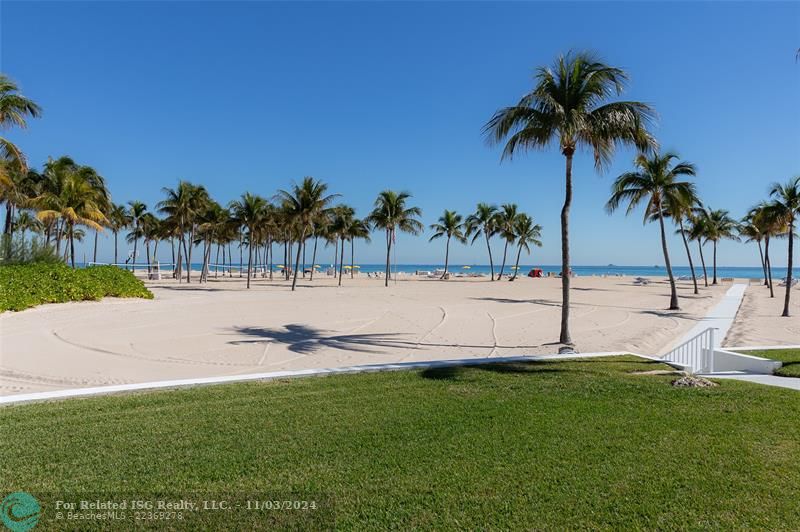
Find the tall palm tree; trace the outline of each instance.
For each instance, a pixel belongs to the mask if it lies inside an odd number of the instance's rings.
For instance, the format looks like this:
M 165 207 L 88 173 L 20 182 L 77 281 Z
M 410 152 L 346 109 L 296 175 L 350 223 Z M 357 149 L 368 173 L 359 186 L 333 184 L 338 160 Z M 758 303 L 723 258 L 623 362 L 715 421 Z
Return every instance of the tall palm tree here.
M 679 205 L 688 205 L 696 196 L 695 187 L 691 182 L 677 180 L 683 176 L 694 176 L 696 172 L 693 165 L 684 161 L 672 164 L 679 156 L 669 152 L 662 155 L 655 153 L 651 156 L 640 154 L 634 161 L 637 171 L 621 174 L 615 181 L 612 187 L 612 195 L 606 205 L 606 210 L 610 213 L 614 212 L 624 200 L 628 202 L 627 214 L 631 213 L 639 204 L 646 201 L 644 223 L 655 218 L 659 223 L 662 249 L 670 285 L 670 310 L 679 310 L 677 290 L 668 250 L 664 220 L 665 209 Z
M 515 204 L 503 204 L 496 215 L 495 227 L 497 232 L 504 240 L 504 247 L 502 264 L 498 275 L 498 279 L 502 278 L 507 258 L 507 252 L 509 244 L 513 244 L 515 240 L 514 227 L 515 221 L 518 215 L 518 206 Z
M 542 227 L 538 224 L 534 224 L 533 219 L 528 215 L 524 213 L 519 213 L 515 219 L 513 231 L 518 245 L 518 249 L 513 276 L 511 280 L 516 279 L 519 271 L 519 264 L 521 253 L 523 249 L 529 254 L 531 253 L 530 246 L 542 247 L 541 236 Z
M 506 142 L 502 158 L 511 158 L 516 152 L 544 148 L 556 142 L 565 159 L 565 199 L 561 214 L 562 266 L 562 307 L 560 340 L 561 344 L 573 344 L 569 329 L 570 291 L 569 216 L 573 193 L 572 174 L 573 157 L 578 148 L 587 147 L 594 152 L 595 165 L 599 170 L 611 161 L 615 147 L 620 144 L 633 145 L 643 152 L 652 149 L 657 144 L 646 128 L 654 117 L 654 112 L 647 104 L 633 101 L 608 102 L 609 96 L 622 94 L 628 76 L 623 70 L 607 65 L 589 53 L 581 52 L 559 57 L 551 68 L 542 67 L 537 70 L 535 87 L 515 105 L 498 110 L 484 127 L 484 131 L 491 143 Z
M 764 274 L 765 284 L 768 284 L 768 278 L 767 267 L 763 251 L 762 243 L 765 237 L 765 234 L 761 225 L 757 222 L 758 212 L 758 208 L 752 208 L 739 224 L 739 235 L 746 242 L 753 242 L 757 243 L 759 254 L 760 263 Z
M 773 238 L 781 237 L 786 234 L 787 229 L 784 218 L 783 220 L 774 204 L 763 201 L 750 211 L 750 213 L 753 225 L 757 226 L 763 235 L 764 247 L 764 263 L 766 271 L 765 278 L 765 285 L 770 289 L 770 298 L 775 298 L 774 291 L 770 253 L 770 245 Z
M 362 239 L 369 244 L 371 240 L 370 234 L 372 229 L 369 223 L 366 219 L 354 219 L 350 225 L 347 235 L 351 245 L 351 278 L 354 277 L 355 264 L 354 257 L 354 243 L 355 239 Z
M 292 292 L 296 288 L 302 245 L 312 229 L 312 223 L 324 210 L 338 194 L 327 194 L 328 185 L 311 177 L 305 177 L 300 185 L 295 184 L 291 191 L 280 190 L 277 195 L 283 202 L 288 216 L 296 225 L 296 229 L 299 235 L 297 242 L 298 246 L 292 284 Z
M 330 232 L 337 241 L 337 249 L 340 253 L 338 260 L 338 284 L 340 287 L 342 283 L 344 264 L 344 253 L 345 243 L 355 221 L 355 211 L 351 206 L 345 205 L 337 205 L 332 210 L 332 220 L 330 228 Z
M 738 223 L 729 215 L 729 211 L 720 209 L 716 210 L 706 209 L 703 222 L 704 237 L 707 241 L 711 241 L 713 245 L 713 285 L 717 285 L 717 247 L 719 240 L 728 239 L 736 241 L 740 240 L 737 234 L 738 228 Z
M 132 270 L 135 271 L 136 260 L 138 256 L 138 241 L 142 234 L 141 224 L 142 218 L 147 211 L 147 206 L 143 202 L 136 200 L 132 200 L 128 202 L 129 207 L 130 225 L 132 229 L 128 236 L 128 242 L 133 243 L 134 247 L 132 261 Z
M 772 203 L 776 214 L 783 222 L 787 226 L 788 248 L 788 257 L 785 298 L 782 317 L 790 317 L 790 302 L 793 274 L 793 247 L 795 222 L 800 212 L 800 176 L 790 179 L 786 184 L 775 183 L 771 186 L 770 195 L 773 199 Z
M 444 271 L 440 279 L 444 279 L 448 272 L 450 240 L 454 238 L 461 243 L 466 243 L 467 240 L 464 233 L 464 225 L 462 216 L 453 211 L 445 210 L 443 214 L 435 224 L 431 224 L 430 229 L 435 233 L 430 237 L 429 242 L 442 237 L 446 237 L 446 251 L 444 267 Z
M 391 275 L 390 264 L 391 250 L 396 238 L 397 230 L 416 235 L 420 233 L 423 227 L 418 219 L 422 214 L 421 209 L 415 206 L 411 207 L 407 206 L 408 199 L 412 196 L 407 192 L 398 192 L 390 190 L 380 192 L 374 203 L 374 209 L 367 218 L 368 222 L 376 228 L 384 230 L 386 238 L 386 249 L 385 286 L 387 287 Z
M 490 240 L 496 233 L 496 221 L 497 207 L 486 203 L 479 203 L 476 208 L 476 211 L 468 216 L 466 220 L 466 237 L 472 236 L 471 244 L 473 244 L 482 234 L 485 238 L 488 252 L 490 268 L 490 279 L 494 282 L 494 268 Z
M 706 264 L 704 259 L 703 246 L 704 245 L 703 236 L 705 232 L 704 225 L 705 215 L 705 206 L 698 206 L 692 209 L 691 214 L 687 217 L 688 225 L 686 232 L 690 240 L 698 242 L 698 249 L 702 267 L 705 287 L 709 287 Z
M 0 73 L 0 130 L 6 131 L 15 126 L 23 129 L 27 127 L 27 119 L 39 117 L 42 109 L 32 100 L 19 93 L 19 89 L 16 83 L 4 74 Z M 4 137 L 0 136 L 0 190 L 10 182 L 9 171 L 14 170 L 21 174 L 27 173 L 27 167 L 24 155 L 16 145 Z M 4 234 L 11 235 L 11 221 L 13 217 L 13 204 L 6 199 L 6 214 Z
M 125 205 L 113 203 L 108 213 L 109 227 L 112 231 L 114 236 L 114 263 L 118 265 L 118 232 L 130 226 L 131 220 Z
M 246 227 L 251 238 L 251 244 L 248 249 L 247 287 L 249 290 L 252 274 L 253 250 L 252 237 L 257 230 L 259 224 L 262 220 L 266 210 L 267 201 L 259 196 L 247 192 L 238 200 L 233 201 L 228 205 L 233 217 L 240 226 Z
M 671 217 L 678 226 L 676 233 L 681 236 L 687 256 L 693 283 L 693 292 L 695 295 L 699 294 L 698 283 L 693 260 L 689 245 L 690 231 L 685 227 L 687 222 L 691 223 L 692 216 L 695 209 L 702 206 L 700 199 L 694 190 L 689 192 L 688 191 L 686 196 L 680 196 L 670 195 L 666 197 L 666 201 L 664 209 L 664 215 Z

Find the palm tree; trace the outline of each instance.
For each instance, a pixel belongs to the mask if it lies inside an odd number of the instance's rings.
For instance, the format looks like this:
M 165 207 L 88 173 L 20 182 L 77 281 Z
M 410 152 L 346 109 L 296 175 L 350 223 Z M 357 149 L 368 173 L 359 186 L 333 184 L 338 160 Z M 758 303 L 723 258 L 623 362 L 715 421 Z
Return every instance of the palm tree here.
M 612 187 L 612 195 L 606 205 L 606 210 L 610 213 L 614 212 L 624 200 L 628 202 L 627 214 L 631 213 L 641 202 L 648 201 L 645 210 L 644 223 L 655 218 L 659 223 L 662 249 L 669 280 L 671 293 L 669 310 L 679 310 L 677 290 L 668 250 L 664 220 L 665 210 L 678 205 L 689 205 L 696 196 L 694 184 L 686 181 L 677 181 L 680 176 L 694 176 L 696 172 L 693 165 L 684 161 L 672 164 L 678 158 L 677 154 L 668 152 L 663 155 L 655 153 L 651 156 L 640 154 L 634 161 L 637 171 L 624 173 L 618 177 Z
M 695 295 L 699 294 L 697 278 L 691 252 L 689 246 L 690 231 L 686 229 L 685 222 L 691 223 L 692 216 L 695 209 L 702 206 L 700 199 L 694 191 L 690 191 L 687 196 L 680 196 L 670 195 L 666 197 L 664 215 L 671 217 L 678 226 L 676 233 L 681 236 L 687 256 L 693 283 L 693 292 Z
M 385 286 L 387 287 L 391 275 L 390 264 L 391 249 L 396 239 L 396 231 L 400 231 L 416 235 L 420 233 L 423 227 L 418 219 L 423 212 L 417 207 L 408 207 L 407 202 L 411 195 L 407 192 L 398 192 L 390 190 L 380 192 L 374 203 L 374 209 L 367 218 L 368 222 L 376 228 L 384 230 L 386 235 L 386 249 Z
M 187 283 L 191 283 L 191 263 L 194 235 L 197 223 L 197 217 L 208 201 L 208 193 L 202 185 L 194 185 L 186 181 L 180 181 L 175 189 L 165 187 L 161 190 L 168 196 L 156 206 L 160 212 L 166 216 L 168 224 L 173 228 L 179 239 L 175 275 L 179 282 L 181 278 L 182 252 L 186 258 L 187 272 L 186 278 Z
M 570 292 L 569 216 L 572 199 L 572 161 L 577 148 L 586 147 L 594 152 L 595 166 L 600 169 L 611 161 L 616 144 L 633 145 L 643 152 L 654 148 L 656 144 L 646 127 L 654 117 L 654 112 L 648 105 L 633 101 L 606 102 L 610 96 L 622 94 L 628 76 L 623 70 L 606 65 L 589 53 L 570 53 L 557 59 L 552 68 L 540 67 L 536 75 L 536 86 L 515 105 L 498 110 L 484 127 L 484 131 L 491 143 L 506 142 L 502 158 L 510 158 L 519 151 L 544 148 L 556 142 L 565 159 L 565 199 L 561 214 L 562 266 L 562 309 L 560 339 L 561 344 L 572 344 L 569 327 Z
M 332 219 L 330 227 L 331 235 L 336 239 L 337 243 L 336 249 L 340 252 L 338 273 L 338 284 L 340 287 L 342 283 L 344 264 L 344 253 L 345 243 L 355 221 L 355 210 L 351 207 L 347 205 L 337 205 L 332 210 Z
M 790 299 L 792 286 L 793 266 L 793 251 L 794 231 L 796 218 L 800 213 L 800 176 L 790 179 L 786 184 L 775 183 L 771 186 L 770 195 L 773 199 L 772 204 L 776 214 L 787 227 L 788 247 L 788 257 L 785 298 L 782 317 L 790 317 Z
M 76 167 L 64 175 L 57 196 L 50 192 L 44 194 L 35 200 L 35 204 L 40 210 L 37 214 L 38 218 L 44 222 L 56 219 L 62 220 L 62 230 L 69 243 L 69 253 L 72 267 L 75 268 L 74 242 L 76 238 L 76 226 L 81 225 L 100 231 L 107 222 L 104 212 L 106 199 L 88 177 L 92 173 L 87 171 L 82 167 Z
M 515 221 L 518 215 L 518 208 L 516 204 L 503 204 L 496 215 L 495 225 L 496 231 L 505 241 L 504 247 L 502 264 L 498 275 L 498 279 L 502 278 L 507 257 L 507 252 L 509 244 L 513 244 L 515 239 L 514 228 Z
M 464 225 L 462 216 L 453 211 L 445 210 L 443 214 L 439 219 L 437 223 L 430 225 L 430 229 L 435 233 L 430 237 L 429 242 L 437 239 L 446 236 L 446 251 L 444 267 L 444 271 L 440 279 L 444 279 L 448 272 L 449 258 L 449 250 L 451 238 L 455 238 L 458 242 L 465 243 L 467 242 L 464 232 Z
M 518 251 L 513 275 L 510 280 L 514 280 L 517 277 L 519 269 L 519 264 L 521 253 L 523 249 L 530 255 L 531 252 L 530 246 L 542 247 L 542 243 L 540 239 L 542 227 L 538 224 L 534 224 L 533 219 L 528 215 L 524 213 L 520 213 L 516 218 L 514 222 L 514 232 L 515 238 L 518 244 Z
M 347 235 L 351 245 L 351 280 L 354 276 L 355 265 L 354 256 L 354 243 L 355 239 L 362 239 L 369 244 L 371 240 L 370 234 L 372 229 L 368 221 L 364 219 L 354 219 L 350 225 Z
M 283 202 L 288 216 L 295 223 L 299 236 L 297 240 L 298 245 L 292 285 L 292 292 L 296 287 L 302 246 L 312 229 L 312 223 L 324 210 L 338 194 L 326 194 L 328 185 L 311 177 L 305 177 L 300 185 L 295 184 L 291 192 L 280 190 L 278 196 Z
M 717 246 L 719 241 L 725 239 L 730 239 L 736 241 L 740 240 L 736 233 L 738 229 L 738 223 L 729 215 L 729 211 L 725 210 L 714 210 L 706 209 L 704 214 L 703 227 L 704 232 L 703 236 L 706 240 L 713 242 L 713 285 L 717 285 Z
M 132 270 L 135 271 L 136 260 L 138 255 L 138 241 L 142 234 L 141 224 L 142 218 L 147 211 L 147 207 L 143 202 L 136 200 L 128 201 L 129 209 L 130 223 L 132 230 L 128 237 L 128 242 L 134 244 L 134 247 L 132 261 Z
M 250 282 L 252 275 L 253 249 L 253 237 L 259 224 L 262 220 L 266 210 L 267 200 L 247 192 L 238 200 L 233 201 L 228 205 L 234 219 L 239 225 L 247 228 L 251 241 L 248 251 L 247 284 L 247 288 L 250 289 Z
M 758 213 L 758 209 L 753 207 L 742 220 L 739 225 L 739 235 L 743 238 L 745 242 L 756 242 L 758 247 L 760 263 L 764 274 L 765 284 L 768 284 L 768 278 L 767 267 L 763 251 L 762 243 L 765 237 L 762 227 L 757 221 Z
M 490 242 L 490 238 L 496 234 L 496 226 L 495 226 L 497 210 L 496 206 L 485 203 L 479 203 L 476 208 L 475 212 L 467 217 L 466 222 L 466 237 L 472 236 L 471 244 L 474 244 L 479 236 L 484 235 L 488 251 L 490 267 L 490 279 L 494 282 L 494 271 L 492 254 Z
M 27 119 L 39 117 L 42 109 L 34 102 L 20 93 L 17 84 L 4 74 L 0 74 L 0 130 L 6 131 L 15 126 L 23 129 L 27 127 Z M 25 157 L 17 146 L 7 139 L 0 136 L 0 184 L 0 188 L 6 187 L 10 180 L 8 172 L 14 170 L 23 175 L 27 173 L 27 167 Z M 6 214 L 4 234 L 11 235 L 11 221 L 13 217 L 13 204 L 6 199 Z
M 704 279 L 704 286 L 709 287 L 707 270 L 704 258 L 703 247 L 703 236 L 705 232 L 704 224 L 705 216 L 704 217 L 705 209 L 702 205 L 692 209 L 691 214 L 687 217 L 688 225 L 685 231 L 688 235 L 689 239 L 697 242 Z
M 109 227 L 112 231 L 114 235 L 114 263 L 118 265 L 118 233 L 129 226 L 131 222 L 131 218 L 128 213 L 125 205 L 113 203 L 108 213 Z

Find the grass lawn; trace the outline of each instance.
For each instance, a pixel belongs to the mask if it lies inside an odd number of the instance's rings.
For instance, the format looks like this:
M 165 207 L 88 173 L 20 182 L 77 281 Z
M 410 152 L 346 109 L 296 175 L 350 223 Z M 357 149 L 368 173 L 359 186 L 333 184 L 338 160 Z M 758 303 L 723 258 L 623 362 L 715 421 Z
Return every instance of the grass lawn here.
M 44 502 L 43 522 L 52 516 L 52 497 L 79 493 L 97 497 L 209 494 L 227 493 L 232 498 L 317 499 L 321 504 L 314 512 L 197 512 L 171 526 L 195 529 L 237 525 L 251 529 L 265 522 L 296 528 L 559 528 L 643 528 L 800 529 L 800 396 L 796 391 L 727 380 L 708 390 L 671 388 L 672 376 L 631 374 L 666 367 L 631 357 L 614 358 L 348 375 L 183 389 L 0 408 L 0 492 L 27 490 Z
M 800 377 L 800 349 L 769 349 L 771 350 L 741 351 L 745 354 L 781 361 L 783 365 L 780 369 L 775 372 L 775 375 L 790 377 Z

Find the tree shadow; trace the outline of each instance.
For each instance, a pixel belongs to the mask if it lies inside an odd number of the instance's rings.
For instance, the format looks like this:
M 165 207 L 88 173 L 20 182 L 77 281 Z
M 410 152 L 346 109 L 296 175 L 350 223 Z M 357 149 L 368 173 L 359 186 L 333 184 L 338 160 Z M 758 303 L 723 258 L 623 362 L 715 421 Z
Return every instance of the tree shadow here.
M 288 350 L 300 354 L 312 354 L 324 348 L 330 348 L 370 353 L 380 352 L 381 348 L 401 348 L 408 349 L 413 342 L 403 341 L 394 339 L 401 333 L 379 334 L 353 334 L 329 335 L 327 331 L 301 324 L 291 324 L 278 328 L 252 327 L 236 327 L 231 330 L 234 334 L 247 336 L 253 338 L 249 340 L 231 340 L 228 344 L 239 345 L 269 341 L 286 345 Z

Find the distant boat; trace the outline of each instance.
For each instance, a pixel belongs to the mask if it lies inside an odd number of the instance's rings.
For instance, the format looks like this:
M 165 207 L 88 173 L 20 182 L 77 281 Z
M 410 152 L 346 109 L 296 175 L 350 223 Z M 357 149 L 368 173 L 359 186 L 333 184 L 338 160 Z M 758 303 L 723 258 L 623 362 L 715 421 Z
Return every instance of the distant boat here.
M 659 269 L 662 267 L 658 265 L 654 265 L 654 268 Z
M 608 264 L 607 268 L 608 267 L 616 267 L 616 265 L 612 264 Z

